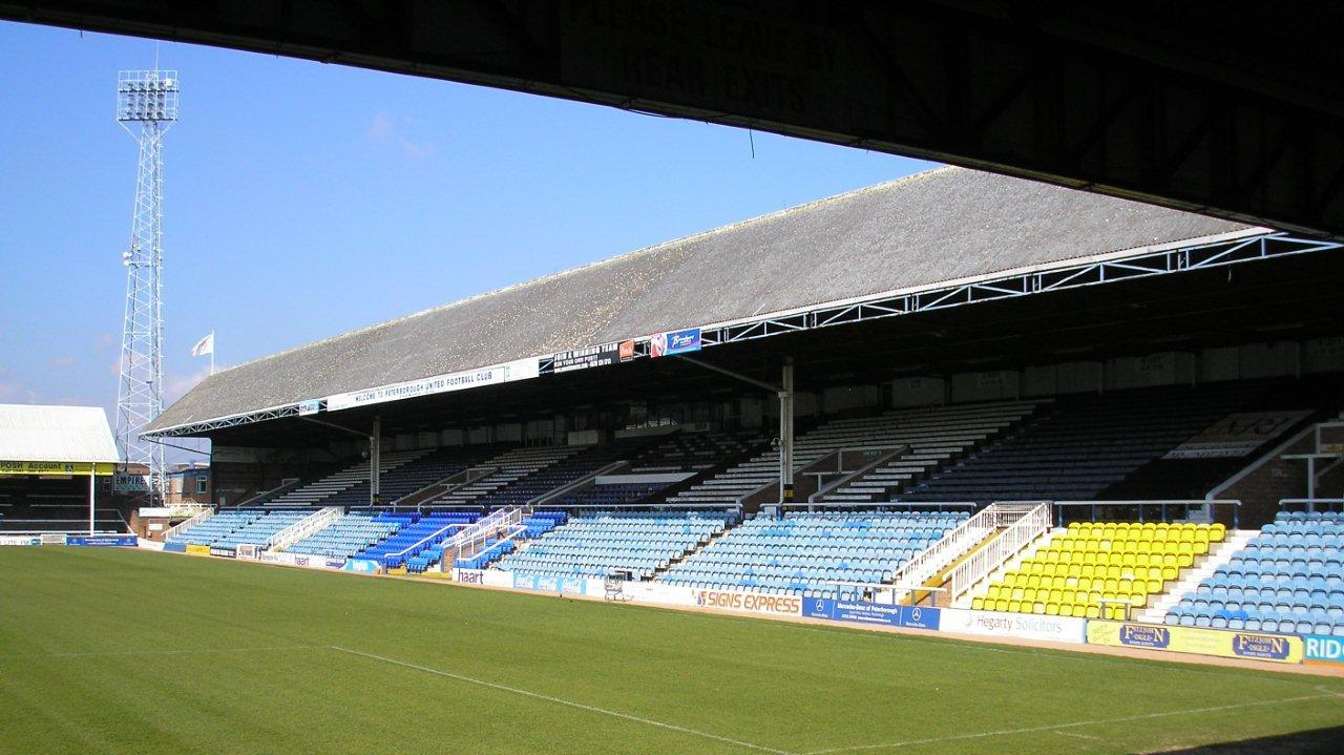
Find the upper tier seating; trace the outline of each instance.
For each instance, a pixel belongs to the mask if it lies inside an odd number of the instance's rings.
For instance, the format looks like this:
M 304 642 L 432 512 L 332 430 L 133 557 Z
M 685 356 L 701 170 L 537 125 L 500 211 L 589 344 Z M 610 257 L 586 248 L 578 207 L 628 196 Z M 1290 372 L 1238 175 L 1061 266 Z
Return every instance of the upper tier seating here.
M 831 421 L 797 438 L 794 445 L 795 470 L 799 470 L 842 448 L 891 448 L 911 443 L 913 449 L 876 473 L 866 476 L 869 486 L 857 485 L 845 492 L 852 500 L 866 500 L 883 496 L 887 492 L 963 454 L 1001 429 L 1032 412 L 1036 404 L 1032 402 L 996 402 L 983 404 L 890 411 L 880 415 Z M 779 450 L 772 448 L 711 478 L 700 482 L 668 499 L 668 503 L 734 505 L 744 496 L 778 480 Z
M 563 506 L 610 506 L 634 504 L 649 498 L 671 483 L 664 482 L 596 484 L 590 487 L 568 493 L 546 505 Z
M 400 499 L 432 484 L 461 472 L 488 452 L 477 449 L 455 447 L 440 449 L 393 467 L 380 476 L 380 493 L 383 504 L 390 505 Z M 322 500 L 322 506 L 338 506 L 357 507 L 369 505 L 370 497 L 369 492 L 370 484 L 367 478 Z
M 522 573 L 549 576 L 606 576 L 617 570 L 629 570 L 639 579 L 649 579 L 657 571 L 725 529 L 737 517 L 733 511 L 609 511 L 575 514 L 564 525 L 543 534 L 529 546 L 504 557 L 498 568 Z
M 903 501 L 935 501 L 1090 500 L 1238 408 L 1253 395 L 1254 388 L 1241 383 L 1211 386 L 1155 388 L 1058 399 L 1050 416 L 1032 424 L 1020 433 L 935 475 L 898 498 Z
M 1074 523 L 988 586 L 984 595 L 971 600 L 972 609 L 1120 620 L 1129 618 L 1121 600 L 1135 610 L 1146 607 L 1153 596 L 1163 593 L 1196 559 L 1208 554 L 1211 543 L 1223 542 L 1226 533 L 1223 524 L 1163 523 Z
M 495 471 L 474 481 L 457 487 L 435 500 L 431 504 L 450 506 L 475 505 L 479 503 L 478 499 L 505 488 L 535 473 L 584 450 L 582 446 L 543 446 L 518 448 L 504 452 L 484 462 L 479 466 L 492 467 Z
M 382 541 L 397 531 L 402 522 L 398 520 L 376 518 L 373 513 L 366 510 L 350 512 L 335 520 L 328 526 L 298 541 L 285 549 L 292 553 L 313 555 L 332 558 L 350 558 L 360 551 Z
M 711 468 L 729 459 L 740 455 L 764 442 L 764 438 L 754 433 L 694 432 L 680 431 L 669 435 L 637 455 L 631 462 L 630 473 L 652 473 L 697 472 Z
M 1169 625 L 1193 626 L 1304 634 L 1331 634 L 1344 637 L 1344 513 L 1282 512 L 1227 563 L 1165 615 L 1164 622 Z
M 796 594 L 831 598 L 856 596 L 858 589 L 836 587 L 827 581 L 859 582 L 873 584 L 889 580 L 902 565 L 968 518 L 967 513 L 846 511 L 842 512 L 789 512 L 781 519 L 757 515 L 657 577 L 659 581 L 696 588 L 743 589 L 778 594 Z
M 357 558 L 377 560 L 390 568 L 406 565 L 424 552 L 434 548 L 464 527 L 477 520 L 479 514 L 456 512 L 448 513 L 434 512 L 424 516 L 381 513 L 376 516 L 382 521 L 396 521 L 403 524 L 391 537 L 358 553 Z M 443 555 L 440 549 L 434 562 Z
M 166 542 L 200 545 L 208 545 L 238 529 L 247 525 L 261 516 L 265 511 L 256 509 L 225 509 L 198 523 L 189 526 L 165 538 Z
M 366 459 L 313 482 L 301 486 L 266 500 L 265 506 L 309 506 L 323 504 L 332 496 L 367 481 L 370 475 L 370 462 Z M 379 472 L 381 477 L 403 465 L 430 454 L 430 449 L 384 453 L 380 457 Z
M 209 544 L 216 547 L 236 548 L 239 544 L 252 544 L 260 546 L 268 546 L 272 538 L 282 530 L 315 513 L 314 510 L 263 511 L 261 516 L 223 536 Z
M 637 451 L 632 444 L 618 442 L 610 445 L 589 447 L 581 453 L 570 455 L 538 469 L 506 485 L 473 499 L 472 504 L 490 508 L 522 505 L 557 488 L 577 481 L 616 461 L 632 456 Z

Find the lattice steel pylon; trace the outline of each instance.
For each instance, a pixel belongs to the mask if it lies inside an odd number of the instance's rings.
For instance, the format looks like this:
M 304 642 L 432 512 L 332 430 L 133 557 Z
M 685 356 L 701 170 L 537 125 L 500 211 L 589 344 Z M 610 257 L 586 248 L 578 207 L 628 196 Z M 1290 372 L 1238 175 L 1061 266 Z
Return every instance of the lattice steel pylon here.
M 123 264 L 127 268 L 126 293 L 116 421 L 116 439 L 124 464 L 142 464 L 148 466 L 147 490 L 161 502 L 166 499 L 167 483 L 163 445 L 141 439 L 140 433 L 163 409 L 163 343 L 162 293 L 163 137 L 178 115 L 179 81 L 176 71 L 155 70 L 123 71 L 118 74 L 116 121 L 138 142 L 139 163 L 129 248 L 123 252 Z

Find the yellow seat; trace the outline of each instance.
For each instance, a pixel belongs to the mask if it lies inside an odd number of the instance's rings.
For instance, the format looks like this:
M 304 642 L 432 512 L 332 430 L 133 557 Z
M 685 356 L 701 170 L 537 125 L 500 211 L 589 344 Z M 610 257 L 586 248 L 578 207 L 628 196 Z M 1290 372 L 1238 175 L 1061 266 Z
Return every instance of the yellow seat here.
M 1085 617 L 1091 619 L 1096 619 L 1100 618 L 1100 607 L 1097 605 L 1090 605 L 1086 608 Z
M 1140 609 L 1146 607 L 1147 603 L 1147 594 L 1140 592 L 1135 592 L 1130 594 L 1129 601 L 1132 608 Z
M 1220 523 L 1214 523 L 1209 526 L 1210 534 L 1210 540 L 1213 542 L 1221 542 L 1225 539 L 1226 533 L 1226 529 L 1224 525 Z
M 1046 604 L 1040 601 L 1033 603 L 1032 608 L 1032 613 L 1039 615 L 1045 614 L 1046 608 Z
M 971 608 L 974 610 L 983 610 L 985 603 L 985 599 L 980 597 L 972 598 Z
M 1060 605 L 1057 603 L 1051 602 L 1046 604 L 1045 614 L 1049 616 L 1058 616 L 1060 612 Z
M 1011 600 L 1008 605 L 1008 611 L 1013 612 L 1021 612 L 1021 602 L 1018 600 Z

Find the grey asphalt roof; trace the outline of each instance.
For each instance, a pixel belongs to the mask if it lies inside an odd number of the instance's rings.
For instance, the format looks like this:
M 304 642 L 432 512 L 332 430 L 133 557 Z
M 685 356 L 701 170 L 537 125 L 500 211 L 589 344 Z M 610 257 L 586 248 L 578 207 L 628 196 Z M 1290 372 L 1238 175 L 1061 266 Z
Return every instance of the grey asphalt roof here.
M 705 232 L 351 332 L 224 370 L 204 380 L 160 415 L 150 429 L 165 428 L 387 384 L 495 364 L 529 356 L 866 295 L 1246 229 L 1245 224 L 961 168 L 944 167 Z

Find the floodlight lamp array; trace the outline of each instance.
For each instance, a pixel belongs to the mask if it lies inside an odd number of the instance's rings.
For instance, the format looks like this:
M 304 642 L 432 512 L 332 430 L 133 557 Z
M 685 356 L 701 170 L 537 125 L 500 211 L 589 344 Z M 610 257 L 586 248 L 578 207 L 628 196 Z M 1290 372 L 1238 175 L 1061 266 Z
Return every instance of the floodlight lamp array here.
M 158 122 L 175 121 L 178 116 L 178 99 L 180 91 L 180 84 L 175 71 L 123 71 L 119 76 L 117 91 L 117 120 L 121 122 Z

